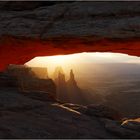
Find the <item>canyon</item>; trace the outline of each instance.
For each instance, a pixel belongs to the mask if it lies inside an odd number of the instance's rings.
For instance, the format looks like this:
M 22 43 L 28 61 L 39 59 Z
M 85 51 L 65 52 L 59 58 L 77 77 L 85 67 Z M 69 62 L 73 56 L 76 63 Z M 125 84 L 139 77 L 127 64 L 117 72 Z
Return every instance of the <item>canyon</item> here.
M 43 75 L 45 75 L 46 79 L 41 78 L 37 78 L 31 70 L 21 65 L 37 56 L 47 56 L 65 54 L 69 54 L 81 52 L 117 52 L 132 55 L 140 56 L 140 2 L 123 1 L 115 2 L 80 2 L 76 1 L 68 2 L 44 2 L 20 2 L 4 1 L 0 3 L 0 74 L 0 138 L 53 138 L 107 138 L 140 138 L 140 122 L 139 118 L 125 118 L 116 109 L 103 105 L 97 105 L 93 104 L 89 105 L 83 105 L 66 102 L 63 102 L 57 98 L 57 89 L 56 84 L 52 79 L 48 77 L 47 73 L 40 69 L 36 71 L 42 71 Z M 69 85 L 75 84 L 75 88 L 79 91 L 79 89 L 75 83 L 73 71 L 71 71 L 70 74 Z M 22 67 L 11 68 L 7 68 L 10 64 L 16 64 Z M 62 72 L 59 76 L 64 80 L 64 76 Z
M 0 121 L 1 125 L 0 130 L 0 138 L 140 138 L 139 129 L 140 125 L 139 123 L 139 119 L 126 119 L 117 111 L 110 107 L 103 105 L 89 105 L 85 106 L 76 104 L 69 103 L 65 103 L 61 101 L 56 99 L 56 88 L 52 81 L 50 85 L 50 78 L 42 82 L 50 88 L 42 89 L 40 82 L 41 78 L 37 80 L 35 77 L 33 78 L 33 73 L 30 73 L 30 69 L 22 66 L 16 66 L 16 67 L 12 65 L 12 68 L 8 68 L 8 70 L 0 74 L 0 80 L 1 84 L 0 89 Z M 20 82 L 22 78 L 18 80 L 14 72 L 17 71 L 19 76 L 19 68 L 21 69 L 22 73 L 21 77 L 28 77 L 27 83 L 31 82 L 29 87 L 35 87 L 35 85 L 40 85 L 40 86 L 33 90 L 30 88 L 23 86 L 23 83 Z M 73 79 L 73 72 L 71 71 L 71 79 Z M 33 79 L 36 79 L 35 84 Z M 52 85 L 51 91 L 49 90 Z M 24 76 L 23 75 L 24 70 Z
M 139 8 L 140 2 L 79 2 L 76 1 L 72 2 L 51 2 L 49 5 L 49 2 L 38 2 L 32 3 L 24 2 L 24 4 L 21 2 L 0 2 L 0 21 L 1 19 L 0 28 L 0 61 L 1 59 L 0 66 L 1 71 L 5 69 L 8 64 L 23 64 L 28 61 L 37 56 L 44 56 L 60 54 L 68 54 L 80 52 L 117 52 L 126 53 L 132 55 L 140 56 L 139 46 L 140 42 L 139 37 L 140 36 L 139 13 L 140 13 Z

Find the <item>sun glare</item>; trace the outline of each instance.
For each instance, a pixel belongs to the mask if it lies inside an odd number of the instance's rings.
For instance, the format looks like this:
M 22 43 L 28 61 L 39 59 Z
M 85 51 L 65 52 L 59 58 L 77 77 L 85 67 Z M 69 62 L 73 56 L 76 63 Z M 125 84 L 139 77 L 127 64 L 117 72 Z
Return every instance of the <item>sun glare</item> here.
M 82 66 L 84 67 L 83 63 L 84 64 L 88 64 L 93 65 L 96 63 L 135 63 L 140 64 L 140 60 L 139 58 L 134 56 L 130 56 L 126 54 L 114 53 L 99 53 L 101 52 L 91 53 L 90 53 L 85 52 L 81 53 L 66 55 L 62 55 L 50 56 L 40 57 L 36 57 L 30 61 L 26 63 L 27 66 L 36 67 L 47 67 L 49 72 L 54 71 L 55 67 L 60 66 L 68 73 L 71 68 L 78 67 L 79 71 L 82 67 Z
M 63 65 L 69 61 L 71 57 L 72 56 L 59 55 L 57 56 L 50 56 L 44 59 L 47 59 L 45 60 L 53 64 L 59 65 Z
M 110 58 L 115 57 L 114 53 L 104 53 L 96 52 L 96 54 L 95 52 L 93 56 L 93 53 L 90 53 L 92 56 L 97 57 Z

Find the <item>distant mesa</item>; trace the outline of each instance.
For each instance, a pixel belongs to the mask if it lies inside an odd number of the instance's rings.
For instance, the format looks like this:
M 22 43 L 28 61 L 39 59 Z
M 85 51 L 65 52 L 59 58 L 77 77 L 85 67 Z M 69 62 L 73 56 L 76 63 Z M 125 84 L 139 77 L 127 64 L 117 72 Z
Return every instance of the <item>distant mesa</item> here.
M 65 75 L 63 71 L 62 67 L 56 67 L 53 75 L 54 81 L 56 85 L 57 89 L 56 87 L 57 94 L 57 98 L 62 101 L 68 101 L 67 98 L 67 93 L 66 84 Z
M 57 98 L 61 101 L 67 103 L 82 104 L 84 105 L 95 102 L 96 104 L 96 98 L 94 98 L 94 94 L 92 95 L 88 93 L 88 92 L 81 89 L 78 85 L 75 79 L 75 75 L 74 74 L 73 69 L 71 69 L 69 75 L 69 79 L 67 80 L 64 78 L 66 77 L 64 72 L 62 68 L 63 67 L 56 67 L 53 75 L 54 81 L 56 85 L 57 89 L 56 92 L 57 90 Z
M 20 91 L 24 93 L 35 92 L 44 93 L 48 94 L 54 98 L 56 98 L 56 86 L 52 79 L 49 79 L 48 77 L 47 70 L 48 69 L 35 67 L 33 68 L 22 65 L 9 65 L 6 70 L 5 72 L 1 73 L 0 78 L 0 85 L 6 84 L 4 85 L 8 87 L 10 86 L 8 85 L 13 85 L 14 83 L 14 87 L 16 85 L 19 90 Z M 35 73 L 39 73 L 39 72 L 43 74 L 40 76 L 38 77 L 39 76 Z M 44 73 L 45 78 L 42 78 L 40 77 L 43 76 Z M 6 80 L 3 80 L 4 79 Z
M 72 86 L 74 87 L 78 87 L 77 84 L 76 79 L 75 81 L 75 76 L 72 69 L 70 71 L 70 77 L 67 83 Z
M 63 73 L 64 74 L 63 70 L 61 66 L 57 66 L 55 69 L 54 73 L 53 74 L 54 81 L 56 77 L 57 78 L 59 73 Z
M 43 79 L 49 79 L 47 68 L 41 67 L 31 67 L 31 71 L 34 72 L 34 73 L 38 78 Z
M 82 89 L 79 87 L 75 78 L 75 75 L 72 68 L 70 71 L 68 80 L 66 80 L 66 76 L 62 68 L 62 67 L 59 66 L 55 68 L 54 72 L 52 77 L 48 75 L 48 73 L 47 68 L 34 67 L 30 67 L 23 65 L 11 65 L 13 64 L 9 65 L 5 71 L 0 74 L 0 86 L 3 87 L 8 87 L 9 89 L 9 86 L 18 88 L 22 93 L 32 93 L 29 95 L 34 95 L 33 92 L 40 94 L 42 94 L 39 96 L 43 97 L 44 96 L 43 94 L 45 93 L 60 101 L 64 103 L 70 103 L 86 105 L 89 104 L 97 103 L 98 100 L 95 93 L 91 94 L 87 91 Z

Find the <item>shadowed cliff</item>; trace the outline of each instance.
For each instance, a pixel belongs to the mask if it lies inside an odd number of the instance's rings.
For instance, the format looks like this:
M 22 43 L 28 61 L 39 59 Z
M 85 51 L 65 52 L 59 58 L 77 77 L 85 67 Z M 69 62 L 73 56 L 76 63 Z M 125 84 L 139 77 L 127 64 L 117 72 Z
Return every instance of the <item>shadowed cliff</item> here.
M 24 92 L 20 90 L 19 84 L 9 84 L 12 83 L 16 83 L 15 78 L 17 77 L 7 73 L 0 73 L 0 85 L 3 81 L 4 86 L 0 86 L 0 125 L 1 123 L 0 130 L 0 138 L 60 138 L 140 138 L 139 131 L 140 126 L 139 119 L 126 119 L 122 120 L 121 114 L 117 111 L 109 107 L 102 105 L 92 105 L 84 106 L 75 104 L 65 103 L 61 103 L 56 100 L 50 96 L 48 92 L 43 92 L 38 90 L 39 88 L 33 91 L 29 89 L 25 89 L 29 92 Z M 71 77 L 69 81 L 72 85 L 74 78 L 72 70 L 70 73 Z M 21 68 L 24 69 L 24 74 L 32 75 L 27 68 Z M 50 90 L 50 84 L 46 89 Z M 36 83 L 40 83 L 39 79 Z M 48 80 L 44 81 L 44 82 L 48 83 Z

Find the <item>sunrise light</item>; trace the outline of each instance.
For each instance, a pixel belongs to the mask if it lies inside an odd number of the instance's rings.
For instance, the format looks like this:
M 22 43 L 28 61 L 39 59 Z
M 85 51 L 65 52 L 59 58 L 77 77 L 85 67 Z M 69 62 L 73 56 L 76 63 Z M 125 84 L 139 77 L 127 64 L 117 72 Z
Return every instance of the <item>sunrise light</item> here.
M 49 65 L 54 66 L 58 65 L 65 66 L 69 64 L 73 64 L 88 63 L 120 63 L 140 63 L 139 57 L 134 56 L 130 56 L 126 54 L 116 53 L 102 53 L 98 52 L 92 53 L 82 52 L 84 53 L 79 53 L 66 55 L 62 55 L 48 56 L 40 57 L 36 57 L 30 61 L 26 63 L 26 65 L 31 66 L 35 66 L 44 67 Z

